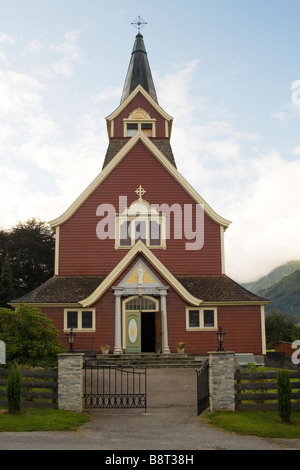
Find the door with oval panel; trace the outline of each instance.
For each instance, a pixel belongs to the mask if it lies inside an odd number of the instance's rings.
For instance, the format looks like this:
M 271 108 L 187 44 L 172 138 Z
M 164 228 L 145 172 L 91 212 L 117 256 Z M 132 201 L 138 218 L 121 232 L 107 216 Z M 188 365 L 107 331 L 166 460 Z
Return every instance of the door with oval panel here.
M 126 353 L 132 354 L 141 352 L 141 312 L 126 312 Z

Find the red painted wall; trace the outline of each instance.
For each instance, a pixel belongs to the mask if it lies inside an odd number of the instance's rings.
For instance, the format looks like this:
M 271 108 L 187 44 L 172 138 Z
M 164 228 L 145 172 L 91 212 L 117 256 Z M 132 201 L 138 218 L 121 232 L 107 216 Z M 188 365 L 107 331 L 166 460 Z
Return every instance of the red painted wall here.
M 111 204 L 119 211 L 119 196 L 127 196 L 128 205 L 138 199 L 135 190 L 141 185 L 147 191 L 143 198 L 151 204 L 180 204 L 183 209 L 185 204 L 193 204 L 193 212 L 195 216 L 195 203 L 185 191 L 163 167 L 145 146 L 140 141 L 124 158 L 119 164 L 69 220 L 60 227 L 59 275 L 97 275 L 108 274 L 126 254 L 128 250 L 114 250 L 115 239 L 100 240 L 97 236 L 96 231 L 97 224 L 102 219 L 96 216 L 97 207 L 102 203 Z M 204 224 L 204 245 L 201 250 L 189 251 L 185 250 L 186 239 L 177 240 L 172 238 L 167 241 L 167 250 L 157 249 L 153 250 L 154 254 L 160 259 L 173 274 L 189 275 L 206 274 L 221 274 L 221 254 L 220 231 L 219 225 L 205 215 Z

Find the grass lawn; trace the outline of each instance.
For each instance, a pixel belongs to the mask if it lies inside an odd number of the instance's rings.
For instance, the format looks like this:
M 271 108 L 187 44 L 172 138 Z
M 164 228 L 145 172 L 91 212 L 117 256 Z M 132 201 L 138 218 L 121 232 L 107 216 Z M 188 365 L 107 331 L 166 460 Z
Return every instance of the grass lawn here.
M 277 411 L 243 411 L 239 412 L 217 412 L 208 414 L 203 416 L 206 424 L 215 426 L 231 432 L 244 435 L 253 435 L 261 437 L 270 438 L 299 439 L 300 437 L 300 412 L 295 412 L 291 414 L 291 424 L 282 424 L 282 423 Z
M 86 415 L 69 411 L 52 409 L 33 409 L 27 408 L 29 409 L 22 409 L 20 413 L 14 414 L 5 413 L 5 414 L 0 413 L 0 432 L 18 432 L 47 431 L 75 431 L 80 426 L 90 420 Z

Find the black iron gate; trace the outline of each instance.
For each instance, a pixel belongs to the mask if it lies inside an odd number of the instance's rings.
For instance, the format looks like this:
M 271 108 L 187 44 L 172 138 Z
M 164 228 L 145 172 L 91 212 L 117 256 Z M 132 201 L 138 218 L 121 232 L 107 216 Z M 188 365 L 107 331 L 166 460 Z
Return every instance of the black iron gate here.
M 206 360 L 202 367 L 196 371 L 197 375 L 197 413 L 198 415 L 202 413 L 209 405 L 209 364 L 208 360 Z
M 86 361 L 84 364 L 84 400 L 85 408 L 144 408 L 146 414 L 147 404 L 147 380 L 146 369 L 105 363 L 97 361 Z

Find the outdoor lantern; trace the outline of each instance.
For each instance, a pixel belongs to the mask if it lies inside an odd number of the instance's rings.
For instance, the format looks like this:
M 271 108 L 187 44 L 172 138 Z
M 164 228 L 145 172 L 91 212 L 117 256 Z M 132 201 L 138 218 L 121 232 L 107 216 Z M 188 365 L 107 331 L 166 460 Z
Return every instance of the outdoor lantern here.
M 226 332 L 222 331 L 222 328 L 220 325 L 218 332 L 215 334 L 217 334 L 218 342 L 218 352 L 220 351 L 224 351 L 223 343 L 224 341 L 224 334 L 225 336 Z
M 76 334 L 74 332 L 73 334 L 73 329 L 72 327 L 69 333 L 67 333 L 67 335 L 69 347 L 68 353 L 74 353 L 73 345 L 74 343 Z

